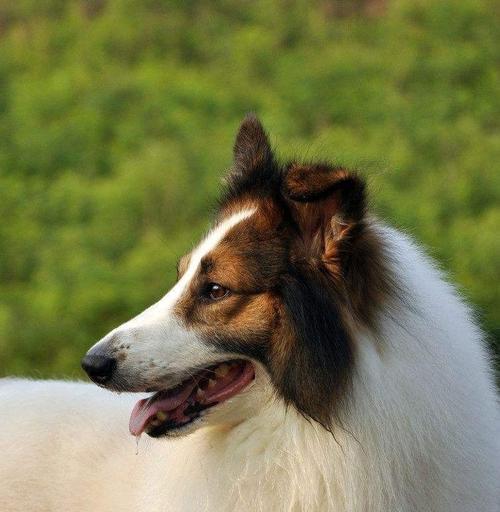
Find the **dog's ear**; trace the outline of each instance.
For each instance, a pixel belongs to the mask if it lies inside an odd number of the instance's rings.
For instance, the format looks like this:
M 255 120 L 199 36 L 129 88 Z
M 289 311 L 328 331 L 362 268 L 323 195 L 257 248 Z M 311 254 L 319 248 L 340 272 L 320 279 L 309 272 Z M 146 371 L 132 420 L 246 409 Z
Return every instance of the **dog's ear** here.
M 362 227 L 366 208 L 365 185 L 360 177 L 342 168 L 324 164 L 316 164 L 306 165 L 293 163 L 288 166 L 284 173 L 281 192 L 289 205 L 294 220 L 298 227 L 302 250 L 306 252 L 306 256 L 322 261 L 329 271 L 335 274 L 341 271 L 342 257 L 348 254 L 349 242 L 353 241 L 356 235 Z
M 241 124 L 234 145 L 234 163 L 226 179 L 230 194 L 235 195 L 253 190 L 270 191 L 273 187 L 272 183 L 279 181 L 279 174 L 274 163 L 274 158 L 268 137 L 261 123 L 255 115 L 249 113 Z
M 234 164 L 233 168 L 234 172 L 243 174 L 261 172 L 272 165 L 273 156 L 268 137 L 259 119 L 253 114 L 248 114 L 241 123 L 234 145 L 233 154 L 234 152 Z

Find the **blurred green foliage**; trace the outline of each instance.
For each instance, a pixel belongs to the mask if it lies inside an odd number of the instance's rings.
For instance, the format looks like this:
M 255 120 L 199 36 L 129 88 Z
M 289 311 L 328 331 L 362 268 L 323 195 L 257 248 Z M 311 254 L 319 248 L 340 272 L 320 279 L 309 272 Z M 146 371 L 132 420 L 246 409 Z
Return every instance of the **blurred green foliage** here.
M 328 158 L 365 171 L 371 184 L 373 204 L 380 215 L 422 240 L 475 306 L 498 351 L 500 336 L 500 205 L 500 86 L 500 29 L 498 4 L 493 0 L 401 0 L 372 2 L 377 9 L 363 9 L 369 2 L 260 0 L 256 1 L 62 0 L 0 0 L 0 374 L 79 376 L 79 358 L 96 339 L 161 296 L 174 280 L 176 259 L 194 243 L 206 226 L 222 173 L 230 164 L 233 138 L 240 120 L 246 111 L 257 111 L 284 155 Z

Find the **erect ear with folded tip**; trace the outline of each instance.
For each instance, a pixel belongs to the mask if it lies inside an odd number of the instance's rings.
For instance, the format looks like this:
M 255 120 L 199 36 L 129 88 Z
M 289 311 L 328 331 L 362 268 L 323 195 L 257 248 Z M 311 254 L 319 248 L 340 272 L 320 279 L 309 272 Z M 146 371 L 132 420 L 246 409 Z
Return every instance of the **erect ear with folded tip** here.
M 306 165 L 292 163 L 285 171 L 282 184 L 282 192 L 289 206 L 298 229 L 302 247 L 308 258 L 318 258 L 334 275 L 342 270 L 342 264 L 349 255 L 350 244 L 363 227 L 366 207 L 365 184 L 359 176 L 342 168 L 324 164 L 314 164 Z

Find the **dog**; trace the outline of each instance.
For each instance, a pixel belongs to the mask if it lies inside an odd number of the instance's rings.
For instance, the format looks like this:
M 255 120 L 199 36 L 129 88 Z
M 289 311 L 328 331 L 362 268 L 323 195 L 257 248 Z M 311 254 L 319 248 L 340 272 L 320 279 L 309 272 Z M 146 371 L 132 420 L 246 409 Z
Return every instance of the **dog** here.
M 368 209 L 365 182 L 358 174 L 328 163 L 278 162 L 260 120 L 249 114 L 241 124 L 234 146 L 234 163 L 228 175 L 213 228 L 193 251 L 179 260 L 177 283 L 164 297 L 136 317 L 113 330 L 89 350 L 81 364 L 95 385 L 82 383 L 7 379 L 0 384 L 0 507 L 1 511 L 99 511 L 186 511 L 499 512 L 500 453 L 499 412 L 491 360 L 473 314 L 433 263 L 410 238 L 379 221 Z

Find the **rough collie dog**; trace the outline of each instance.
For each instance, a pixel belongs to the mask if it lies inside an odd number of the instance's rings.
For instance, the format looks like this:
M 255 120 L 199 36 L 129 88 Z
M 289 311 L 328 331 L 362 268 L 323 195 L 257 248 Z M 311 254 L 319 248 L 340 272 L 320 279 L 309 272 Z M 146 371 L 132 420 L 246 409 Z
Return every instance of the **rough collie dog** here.
M 235 143 L 233 165 L 213 228 L 193 252 L 180 259 L 177 284 L 158 302 L 107 335 L 87 352 L 82 364 L 91 379 L 101 387 L 123 393 L 119 396 L 89 384 L 8 380 L 0 384 L 0 511 L 171 511 L 498 512 L 500 473 L 499 412 L 488 354 L 474 316 L 428 258 L 407 237 L 380 222 L 368 213 L 363 180 L 357 175 L 327 163 L 278 163 L 259 120 L 249 115 L 242 124 Z M 133 406 L 138 392 L 150 393 Z

